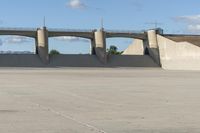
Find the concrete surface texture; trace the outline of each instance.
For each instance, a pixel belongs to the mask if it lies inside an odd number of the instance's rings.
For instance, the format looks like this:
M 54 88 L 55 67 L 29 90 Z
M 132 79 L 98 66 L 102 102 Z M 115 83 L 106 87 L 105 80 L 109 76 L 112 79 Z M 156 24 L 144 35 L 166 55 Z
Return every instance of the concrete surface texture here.
M 61 69 L 1 69 L 0 70 L 0 132 L 3 133 L 87 133 L 200 133 L 200 107 L 199 105 L 200 97 L 199 83 L 200 73 L 195 71 L 164 71 L 160 69 L 102 69 L 81 68 L 77 69 L 73 68 Z
M 159 47 L 160 57 L 161 62 L 162 66 L 164 69 L 181 70 L 200 70 L 200 47 L 197 46 L 188 42 L 176 42 L 169 39 L 160 35 L 157 35 Z
M 143 40 L 138 39 L 134 39 L 133 43 L 130 45 L 128 47 L 122 54 L 123 55 L 144 55 L 144 45 Z

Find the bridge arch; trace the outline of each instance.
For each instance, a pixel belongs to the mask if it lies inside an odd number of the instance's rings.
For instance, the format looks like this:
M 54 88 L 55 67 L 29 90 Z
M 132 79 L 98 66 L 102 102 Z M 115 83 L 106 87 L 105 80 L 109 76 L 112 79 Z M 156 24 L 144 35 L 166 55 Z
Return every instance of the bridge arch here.
M 116 46 L 120 52 L 124 55 L 138 55 L 144 54 L 145 48 L 145 43 L 144 43 L 147 39 L 147 34 L 145 32 L 127 31 L 105 31 L 105 35 L 107 44 L 107 49 L 112 45 Z
M 106 38 L 106 45 L 107 53 L 109 51 L 110 47 L 115 46 L 116 47 L 118 52 L 122 52 L 126 50 L 127 49 L 129 45 L 131 45 L 134 40 L 135 39 L 129 38 L 115 37 L 113 38 Z

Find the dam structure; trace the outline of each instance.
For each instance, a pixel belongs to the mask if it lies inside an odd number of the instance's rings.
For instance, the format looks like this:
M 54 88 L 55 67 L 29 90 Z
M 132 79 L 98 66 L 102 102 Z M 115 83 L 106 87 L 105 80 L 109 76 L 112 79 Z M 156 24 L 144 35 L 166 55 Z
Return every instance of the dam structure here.
M 12 35 L 29 37 L 35 39 L 35 54 L 0 54 L 0 67 L 160 67 L 164 69 L 175 70 L 200 70 L 200 35 L 192 35 L 164 34 L 162 29 L 153 29 L 145 31 L 122 31 L 106 30 L 102 28 L 98 30 L 84 30 L 62 29 L 48 29 L 46 26 L 41 28 L 0 28 L 0 35 Z M 49 44 L 48 40 L 52 37 L 60 37 L 63 36 L 70 36 L 84 38 L 89 39 L 91 42 L 90 54 L 86 55 L 66 55 L 62 54 L 58 55 L 49 55 Z M 116 37 L 125 38 L 131 38 L 135 40 L 121 55 L 111 55 L 107 53 L 106 48 L 106 38 L 114 38 Z

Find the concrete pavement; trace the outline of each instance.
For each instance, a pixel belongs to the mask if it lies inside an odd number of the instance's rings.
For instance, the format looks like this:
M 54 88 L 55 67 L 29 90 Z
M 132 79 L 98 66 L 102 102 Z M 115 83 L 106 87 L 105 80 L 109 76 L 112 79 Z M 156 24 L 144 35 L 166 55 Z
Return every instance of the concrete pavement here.
M 200 132 L 200 88 L 200 72 L 196 71 L 165 71 L 158 68 L 153 69 L 135 68 L 118 68 L 114 69 L 108 68 L 105 69 L 101 68 L 69 68 L 47 69 L 42 69 L 4 68 L 0 68 L 0 133 L 196 133 Z

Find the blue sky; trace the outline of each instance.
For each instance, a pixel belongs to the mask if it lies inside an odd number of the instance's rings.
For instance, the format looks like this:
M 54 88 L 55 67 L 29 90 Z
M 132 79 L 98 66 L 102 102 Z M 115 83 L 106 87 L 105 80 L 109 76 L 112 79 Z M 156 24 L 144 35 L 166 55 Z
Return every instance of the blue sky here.
M 49 28 L 58 28 L 81 29 L 97 29 L 101 27 L 100 21 L 102 17 L 104 21 L 104 29 L 123 30 L 141 30 L 153 28 L 155 27 L 153 23 L 156 22 L 160 23 L 159 27 L 163 28 L 165 33 L 185 33 L 199 34 L 200 28 L 200 1 L 194 0 L 123 0 L 0 0 L 0 27 L 32 27 L 34 28 L 43 26 L 43 17 L 46 16 L 46 26 Z M 67 37 L 63 38 L 50 38 L 50 49 L 56 49 L 64 53 L 89 53 L 90 42 L 84 40 L 71 37 Z M 0 50 L 4 50 L 21 51 L 25 50 L 34 51 L 34 40 L 28 38 L 11 36 L 2 36 L 0 43 Z M 119 50 L 124 50 L 132 41 L 132 39 L 115 38 L 117 39 L 107 39 L 107 45 L 115 45 L 119 47 Z

